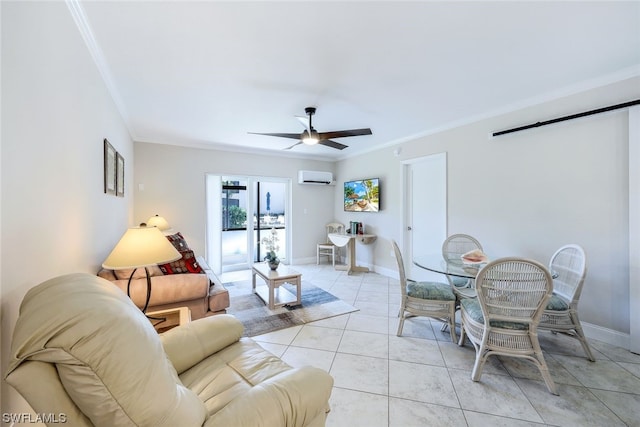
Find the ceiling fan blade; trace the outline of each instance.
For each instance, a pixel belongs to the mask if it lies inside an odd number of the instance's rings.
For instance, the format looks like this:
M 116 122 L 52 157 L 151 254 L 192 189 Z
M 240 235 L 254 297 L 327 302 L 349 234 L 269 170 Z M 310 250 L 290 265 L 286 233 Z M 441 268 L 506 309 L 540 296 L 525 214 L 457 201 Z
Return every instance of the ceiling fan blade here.
M 295 116 L 295 118 L 299 121 L 307 131 L 310 131 L 309 126 L 309 118 L 307 117 L 299 116 Z
M 279 137 L 295 139 L 300 139 L 302 134 L 298 133 L 263 133 L 247 132 L 250 134 L 260 135 L 269 136 Z
M 299 142 L 288 147 L 284 148 L 284 150 L 289 150 L 296 146 L 303 143 L 302 142 L 301 140 L 300 142 Z
M 372 133 L 371 129 L 367 128 L 360 129 L 355 129 L 338 131 L 324 132 L 319 133 L 320 139 L 326 139 L 346 137 L 355 136 L 367 135 L 371 135 Z
M 326 146 L 337 149 L 342 150 L 348 147 L 348 146 L 331 140 L 325 139 L 323 139 L 318 142 L 318 144 Z

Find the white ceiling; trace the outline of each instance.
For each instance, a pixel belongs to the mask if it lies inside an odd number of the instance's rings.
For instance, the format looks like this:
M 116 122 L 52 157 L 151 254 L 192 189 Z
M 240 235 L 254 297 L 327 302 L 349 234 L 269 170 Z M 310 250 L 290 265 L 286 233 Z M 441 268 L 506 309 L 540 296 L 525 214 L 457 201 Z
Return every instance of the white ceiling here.
M 273 2 L 168 1 L 68 2 L 89 41 L 93 52 L 135 141 L 196 146 L 209 145 L 255 151 L 266 150 L 325 159 L 337 159 L 469 121 L 552 94 L 619 76 L 636 75 L 640 69 L 640 2 L 533 2 L 319 1 Z M 252 135 L 247 132 L 300 132 L 304 129 L 294 116 L 303 116 L 306 106 L 318 107 L 313 126 L 320 132 L 355 128 L 370 127 L 374 135 L 337 139 L 350 147 L 342 151 L 320 146 L 298 146 L 289 151 L 280 151 L 296 140 Z

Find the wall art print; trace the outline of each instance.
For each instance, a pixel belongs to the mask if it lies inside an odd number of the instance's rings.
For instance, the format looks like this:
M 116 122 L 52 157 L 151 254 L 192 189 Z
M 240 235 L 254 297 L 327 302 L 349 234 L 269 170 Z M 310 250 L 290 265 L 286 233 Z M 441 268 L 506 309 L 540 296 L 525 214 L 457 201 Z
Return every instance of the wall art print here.
M 116 151 L 105 137 L 103 144 L 104 148 L 104 193 L 109 194 L 116 195 Z

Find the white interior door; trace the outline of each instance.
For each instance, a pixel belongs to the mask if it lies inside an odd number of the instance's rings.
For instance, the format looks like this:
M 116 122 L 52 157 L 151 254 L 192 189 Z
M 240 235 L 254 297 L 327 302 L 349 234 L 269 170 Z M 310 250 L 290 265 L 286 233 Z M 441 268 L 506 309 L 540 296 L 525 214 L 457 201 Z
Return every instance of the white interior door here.
M 446 153 L 439 153 L 410 161 L 404 165 L 404 174 L 406 194 L 405 199 L 405 231 L 404 256 L 409 278 L 416 280 L 443 280 L 442 276 L 436 273 L 429 272 L 414 265 L 412 261 L 414 257 L 421 254 L 440 253 L 442 244 L 447 235 L 447 158 Z
M 629 348 L 631 352 L 640 353 L 640 107 L 634 107 L 629 110 L 629 277 L 630 339 Z

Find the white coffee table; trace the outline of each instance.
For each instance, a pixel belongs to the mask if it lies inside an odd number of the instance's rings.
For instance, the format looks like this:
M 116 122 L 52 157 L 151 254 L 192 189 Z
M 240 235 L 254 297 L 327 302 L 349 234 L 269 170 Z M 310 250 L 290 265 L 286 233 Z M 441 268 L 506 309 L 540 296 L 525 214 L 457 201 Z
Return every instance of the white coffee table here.
M 252 266 L 252 290 L 268 305 L 269 309 L 273 309 L 277 306 L 288 305 L 297 305 L 301 304 L 301 273 L 298 272 L 282 264 L 275 270 L 271 270 L 266 263 L 257 263 Z M 296 296 L 281 286 L 286 283 L 296 286 Z M 264 280 L 265 284 L 256 286 L 256 274 Z

